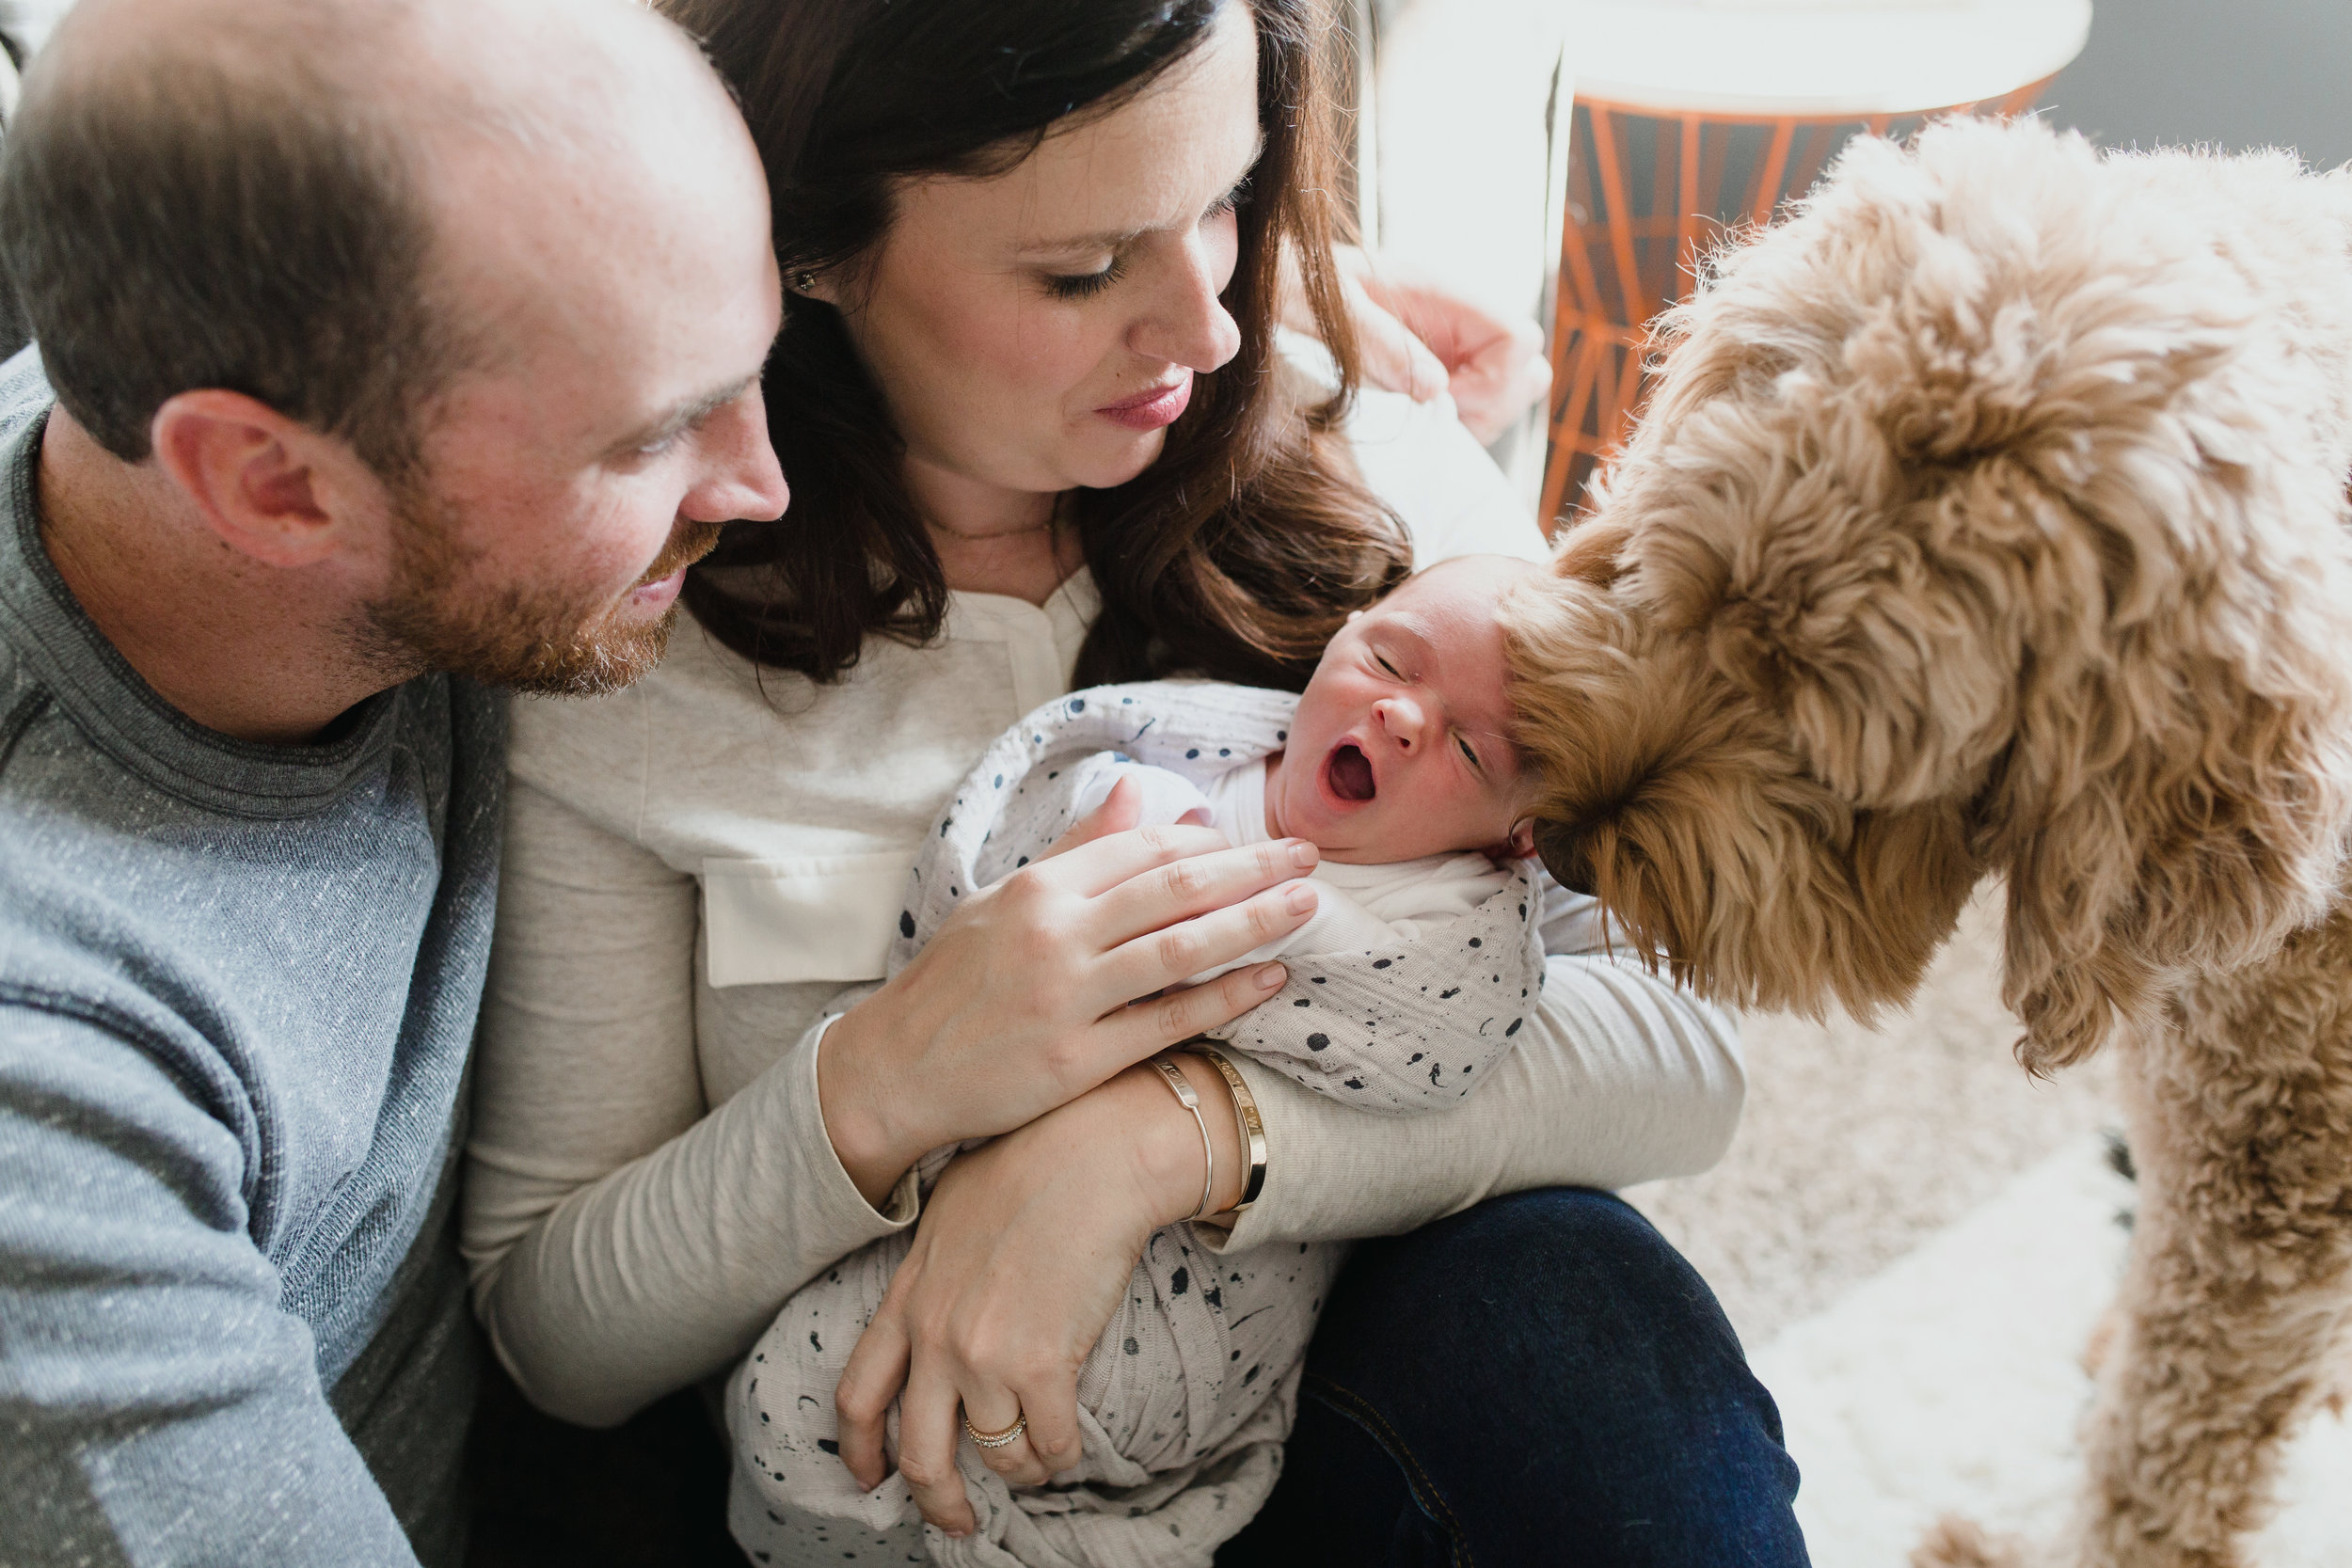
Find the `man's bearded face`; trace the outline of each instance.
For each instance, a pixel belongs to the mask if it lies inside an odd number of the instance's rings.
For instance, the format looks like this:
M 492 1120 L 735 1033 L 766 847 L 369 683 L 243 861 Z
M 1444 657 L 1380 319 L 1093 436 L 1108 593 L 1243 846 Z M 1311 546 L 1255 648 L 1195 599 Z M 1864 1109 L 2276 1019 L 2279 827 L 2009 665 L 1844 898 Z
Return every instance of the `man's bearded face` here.
M 367 609 L 361 636 L 370 654 L 469 678 L 485 685 L 543 695 L 593 696 L 616 692 L 659 664 L 679 612 L 675 602 L 657 616 L 630 612 L 628 595 L 698 561 L 716 546 L 724 524 L 679 520 L 660 556 L 631 588 L 616 598 L 608 590 L 558 579 L 493 585 L 479 582 L 480 552 L 464 546 L 459 519 L 441 499 L 422 484 L 399 485 L 393 588 Z

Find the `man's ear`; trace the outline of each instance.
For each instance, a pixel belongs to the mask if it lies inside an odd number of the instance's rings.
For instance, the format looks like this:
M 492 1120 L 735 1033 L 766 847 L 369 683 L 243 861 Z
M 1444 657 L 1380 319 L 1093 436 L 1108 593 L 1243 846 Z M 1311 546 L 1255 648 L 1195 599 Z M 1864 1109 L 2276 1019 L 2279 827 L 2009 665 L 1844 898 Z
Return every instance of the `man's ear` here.
M 209 388 L 177 394 L 160 405 L 150 426 L 154 461 L 193 504 L 212 531 L 232 549 L 272 567 L 301 568 L 320 563 L 346 546 L 356 515 L 383 508 L 382 484 L 346 443 L 288 418 L 248 395 Z

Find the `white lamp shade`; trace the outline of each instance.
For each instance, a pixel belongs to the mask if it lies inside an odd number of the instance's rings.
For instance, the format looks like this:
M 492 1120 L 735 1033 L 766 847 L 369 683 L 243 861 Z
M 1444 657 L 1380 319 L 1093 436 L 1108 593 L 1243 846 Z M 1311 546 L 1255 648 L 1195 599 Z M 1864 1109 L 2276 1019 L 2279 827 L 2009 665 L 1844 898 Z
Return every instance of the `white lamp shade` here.
M 1652 114 L 1820 118 L 1899 115 L 1999 98 L 2057 72 L 2079 53 L 2090 28 L 2091 0 L 1573 0 L 1567 11 L 1568 51 L 1580 97 Z

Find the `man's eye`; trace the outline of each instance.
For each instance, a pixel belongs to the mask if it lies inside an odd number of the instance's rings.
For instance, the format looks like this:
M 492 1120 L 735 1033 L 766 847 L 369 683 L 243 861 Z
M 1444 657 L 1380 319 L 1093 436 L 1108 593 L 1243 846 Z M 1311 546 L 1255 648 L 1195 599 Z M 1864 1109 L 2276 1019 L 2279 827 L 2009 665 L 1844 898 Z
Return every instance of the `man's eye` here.
M 1115 259 L 1100 272 L 1077 275 L 1046 275 L 1044 281 L 1048 293 L 1058 299 L 1080 300 L 1090 298 L 1103 293 L 1123 275 L 1124 267 L 1120 261 Z
M 704 429 L 711 418 L 709 412 L 696 416 L 684 423 L 658 433 L 648 440 L 632 449 L 632 455 L 644 460 L 657 459 L 675 450 L 681 441 Z

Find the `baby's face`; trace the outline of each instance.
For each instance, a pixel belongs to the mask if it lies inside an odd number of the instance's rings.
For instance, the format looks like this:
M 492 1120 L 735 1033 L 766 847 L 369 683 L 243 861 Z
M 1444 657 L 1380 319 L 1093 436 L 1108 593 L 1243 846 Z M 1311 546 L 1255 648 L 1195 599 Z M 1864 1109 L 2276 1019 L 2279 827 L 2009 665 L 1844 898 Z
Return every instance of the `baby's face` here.
M 1507 558 L 1481 555 L 1444 562 L 1409 579 L 1373 609 L 1354 615 L 1329 644 L 1300 702 L 1279 767 L 1268 776 L 1269 831 L 1308 839 L 1339 863 L 1379 863 L 1471 848 L 1521 854 L 1526 789 L 1519 754 L 1505 737 L 1510 721 L 1505 644 L 1497 604 L 1509 585 L 1536 567 Z

